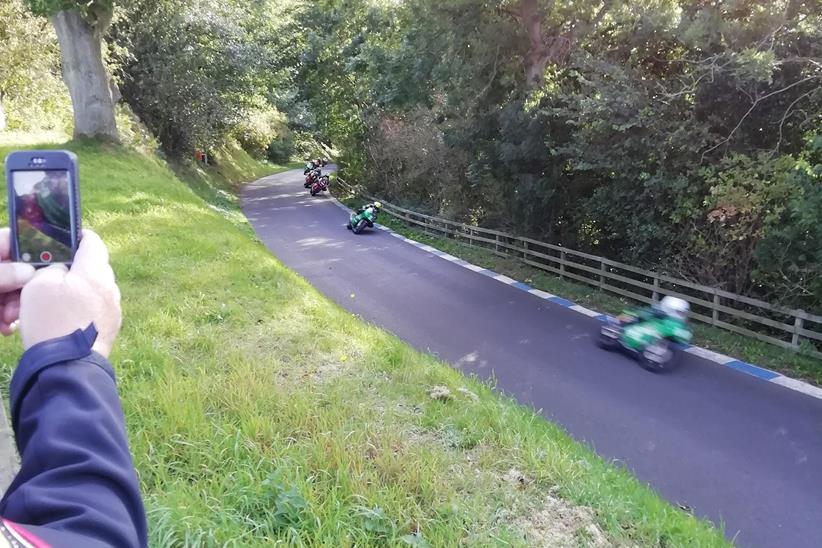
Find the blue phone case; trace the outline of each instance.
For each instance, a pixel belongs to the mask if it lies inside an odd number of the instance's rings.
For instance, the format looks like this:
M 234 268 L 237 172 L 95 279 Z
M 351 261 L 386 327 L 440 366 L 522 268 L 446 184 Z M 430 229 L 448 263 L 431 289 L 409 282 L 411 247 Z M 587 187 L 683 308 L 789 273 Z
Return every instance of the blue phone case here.
M 5 172 L 7 184 L 9 223 L 11 231 L 11 259 L 16 262 L 21 261 L 17 225 L 16 201 L 11 176 L 12 172 L 27 171 L 42 171 L 59 170 L 68 172 L 69 199 L 70 201 L 71 251 L 72 260 L 79 245 L 81 228 L 78 168 L 77 156 L 73 152 L 62 150 L 33 150 L 11 152 L 5 159 Z M 37 268 L 53 264 L 39 261 L 28 262 Z M 71 265 L 70 261 L 61 263 Z

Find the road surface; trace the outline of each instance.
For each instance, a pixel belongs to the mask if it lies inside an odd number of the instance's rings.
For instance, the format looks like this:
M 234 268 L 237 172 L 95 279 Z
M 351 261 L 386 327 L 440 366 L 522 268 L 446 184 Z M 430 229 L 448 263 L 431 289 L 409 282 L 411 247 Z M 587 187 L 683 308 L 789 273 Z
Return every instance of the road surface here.
M 604 458 L 619 461 L 670 502 L 692 508 L 695 514 L 725 525 L 726 535 L 742 547 L 822 547 L 822 401 L 685 353 L 681 368 L 668 375 L 656 375 L 643 370 L 630 358 L 598 349 L 591 338 L 598 321 L 442 259 L 377 229 L 356 236 L 344 228 L 348 216 L 326 196 L 311 198 L 302 186 L 302 172 L 291 171 L 257 181 L 242 190 L 242 208 L 258 235 L 272 253 L 342 307 L 396 334 L 419 350 L 429 352 L 460 369 L 483 378 L 495 377 L 498 388 L 563 426 L 574 438 L 588 444 Z

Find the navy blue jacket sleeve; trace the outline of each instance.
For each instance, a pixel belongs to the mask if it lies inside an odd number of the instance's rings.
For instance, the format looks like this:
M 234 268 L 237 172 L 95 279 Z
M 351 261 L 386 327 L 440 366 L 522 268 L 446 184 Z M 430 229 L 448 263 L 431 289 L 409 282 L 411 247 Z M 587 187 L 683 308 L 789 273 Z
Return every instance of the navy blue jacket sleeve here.
M 27 526 L 45 541 L 55 546 L 66 545 L 140 547 L 147 545 L 147 527 L 138 481 L 128 446 L 123 413 L 116 388 L 114 371 L 105 358 L 95 353 L 83 358 L 67 361 L 34 371 L 16 370 L 11 388 L 12 423 L 21 460 L 21 469 L 0 503 L 0 514 L 4 518 Z

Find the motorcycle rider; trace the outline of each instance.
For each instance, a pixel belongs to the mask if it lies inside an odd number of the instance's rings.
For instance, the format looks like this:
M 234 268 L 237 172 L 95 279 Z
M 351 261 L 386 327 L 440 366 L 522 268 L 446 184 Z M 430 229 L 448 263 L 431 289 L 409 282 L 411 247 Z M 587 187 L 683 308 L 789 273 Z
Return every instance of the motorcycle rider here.
M 306 164 L 304 171 L 304 175 L 308 174 L 308 173 L 321 167 L 323 167 L 327 164 L 327 160 L 316 158 L 318 159 L 309 159 Z
M 640 309 L 635 312 L 636 322 L 647 321 L 654 319 L 671 319 L 687 325 L 690 310 L 689 303 L 683 299 L 671 296 L 666 296 L 657 304 Z
M 381 202 L 377 201 L 370 203 L 363 206 L 356 211 L 357 216 L 372 207 L 374 215 L 375 220 L 378 216 L 378 215 L 381 210 L 382 206 Z

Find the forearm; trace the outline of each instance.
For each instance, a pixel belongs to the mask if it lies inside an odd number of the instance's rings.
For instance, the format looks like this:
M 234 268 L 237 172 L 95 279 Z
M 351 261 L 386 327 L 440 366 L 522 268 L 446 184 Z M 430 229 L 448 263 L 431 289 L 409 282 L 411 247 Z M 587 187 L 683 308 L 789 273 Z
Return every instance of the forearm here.
M 10 397 L 12 404 L 12 422 L 21 459 L 21 469 L 0 503 L 0 513 L 6 519 L 48 530 L 82 536 L 91 543 L 98 542 L 113 546 L 143 546 L 147 545 L 145 516 L 136 475 L 128 447 L 123 414 L 110 364 L 100 354 L 91 354 L 43 368 L 20 366 L 14 375 Z

